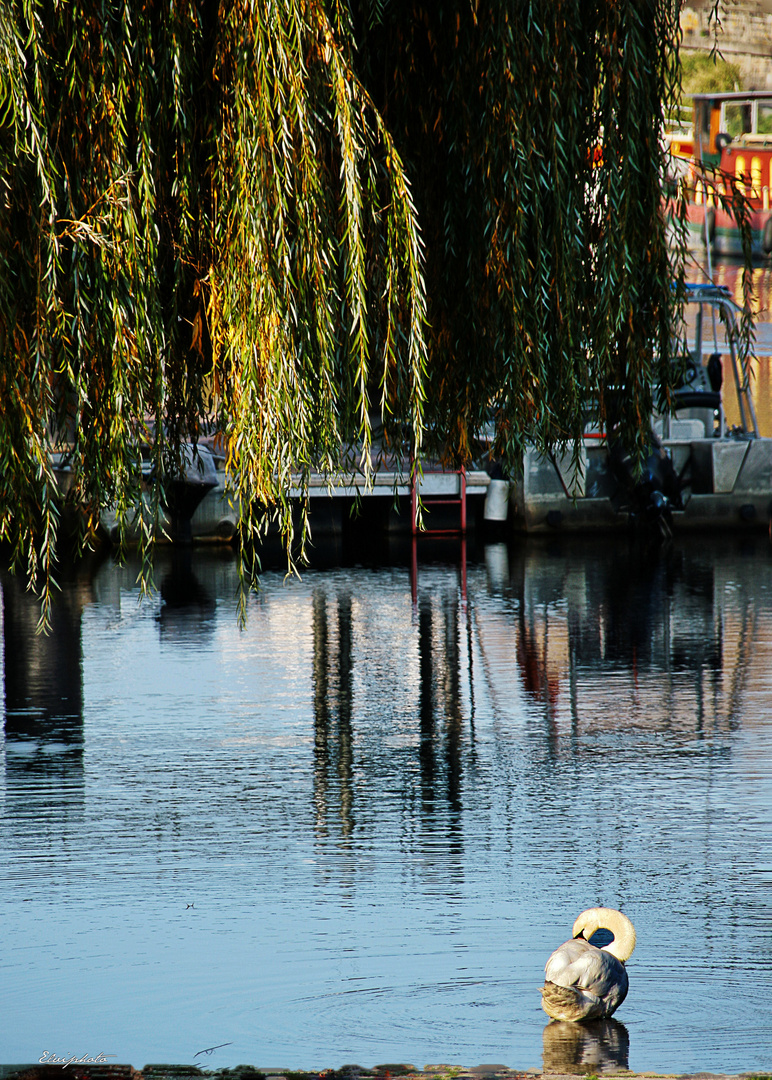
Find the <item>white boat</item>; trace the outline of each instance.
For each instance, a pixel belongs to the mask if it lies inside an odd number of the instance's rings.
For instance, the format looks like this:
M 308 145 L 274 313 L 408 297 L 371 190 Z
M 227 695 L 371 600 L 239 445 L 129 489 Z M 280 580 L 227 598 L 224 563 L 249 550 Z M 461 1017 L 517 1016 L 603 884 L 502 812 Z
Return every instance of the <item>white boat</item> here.
M 524 456 L 522 475 L 512 486 L 509 514 L 516 530 L 532 533 L 627 528 L 634 522 L 652 522 L 664 533 L 689 529 L 769 527 L 772 508 L 772 439 L 760 437 L 751 392 L 748 360 L 738 354 L 738 308 L 724 286 L 687 285 L 687 315 L 693 318 L 690 377 L 677 392 L 677 407 L 674 416 L 652 416 L 651 453 L 642 474 L 636 477 L 630 462 L 602 432 L 588 428 L 577 460 L 571 453 L 544 455 L 531 448 Z M 723 402 L 730 381 L 739 407 L 740 424 L 728 429 Z

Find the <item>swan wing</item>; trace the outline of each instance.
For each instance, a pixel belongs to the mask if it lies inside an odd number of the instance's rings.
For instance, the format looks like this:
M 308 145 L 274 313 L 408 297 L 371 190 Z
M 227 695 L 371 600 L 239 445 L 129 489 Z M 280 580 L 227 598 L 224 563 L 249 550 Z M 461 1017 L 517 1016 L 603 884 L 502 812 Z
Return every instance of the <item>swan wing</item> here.
M 545 967 L 545 976 L 548 981 L 562 987 L 581 989 L 604 1003 L 608 1008 L 607 1016 L 620 1005 L 627 994 L 628 978 L 624 965 L 608 952 L 599 949 L 580 938 L 565 942 L 550 956 Z
M 543 1010 L 555 1020 L 575 1022 L 602 1015 L 604 1011 L 604 1005 L 597 997 L 576 987 L 564 987 L 547 980 L 541 989 Z

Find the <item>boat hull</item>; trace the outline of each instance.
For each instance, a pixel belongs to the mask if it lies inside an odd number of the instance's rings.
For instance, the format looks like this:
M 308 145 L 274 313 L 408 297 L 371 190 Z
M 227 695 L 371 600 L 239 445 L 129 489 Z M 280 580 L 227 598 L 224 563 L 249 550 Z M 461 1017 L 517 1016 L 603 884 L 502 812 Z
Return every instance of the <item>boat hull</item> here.
M 664 440 L 663 446 L 677 474 L 686 477 L 682 494 L 683 508 L 667 511 L 668 526 L 675 532 L 724 528 L 739 530 L 769 528 L 772 515 L 772 439 L 764 438 L 741 440 L 705 438 Z M 606 445 L 599 441 L 583 446 L 580 469 L 575 470 L 570 455 L 546 457 L 530 448 L 524 458 L 522 475 L 512 489 L 511 516 L 515 530 L 531 534 L 554 534 L 558 532 L 622 531 L 630 528 L 632 517 L 630 504 L 611 467 Z
M 703 252 L 707 247 L 706 232 L 711 251 L 716 254 L 736 258 L 743 258 L 742 238 L 740 230 L 734 217 L 719 207 L 693 204 L 689 204 L 687 210 L 687 223 L 690 249 Z M 751 240 L 751 251 L 754 259 L 768 258 L 772 252 L 772 211 L 754 210 L 750 214 Z M 708 217 L 708 226 L 707 231 L 705 225 L 706 213 Z

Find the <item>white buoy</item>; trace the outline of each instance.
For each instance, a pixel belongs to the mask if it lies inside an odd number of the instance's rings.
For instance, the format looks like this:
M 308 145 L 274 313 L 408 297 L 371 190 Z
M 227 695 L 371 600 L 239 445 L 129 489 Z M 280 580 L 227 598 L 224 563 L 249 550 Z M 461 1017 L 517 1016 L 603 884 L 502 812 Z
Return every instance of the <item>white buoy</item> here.
M 508 481 L 492 479 L 487 489 L 484 512 L 484 518 L 488 521 L 507 521 L 510 485 Z

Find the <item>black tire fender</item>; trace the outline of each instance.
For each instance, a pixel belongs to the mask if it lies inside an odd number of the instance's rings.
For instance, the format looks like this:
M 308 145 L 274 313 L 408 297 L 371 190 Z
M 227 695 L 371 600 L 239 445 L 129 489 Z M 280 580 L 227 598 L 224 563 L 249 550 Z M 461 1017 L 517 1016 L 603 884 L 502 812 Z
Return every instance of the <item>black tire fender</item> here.
M 762 235 L 762 248 L 765 255 L 769 255 L 772 254 L 772 216 L 769 216 L 764 225 Z

